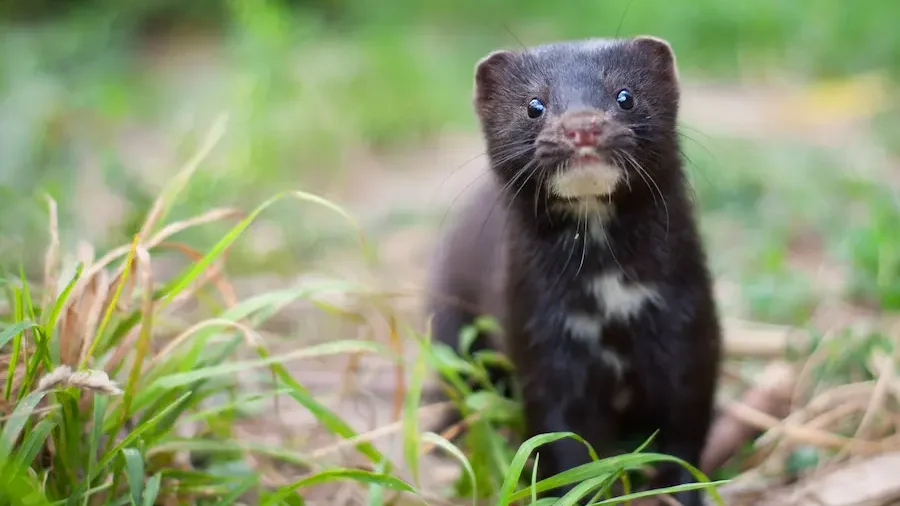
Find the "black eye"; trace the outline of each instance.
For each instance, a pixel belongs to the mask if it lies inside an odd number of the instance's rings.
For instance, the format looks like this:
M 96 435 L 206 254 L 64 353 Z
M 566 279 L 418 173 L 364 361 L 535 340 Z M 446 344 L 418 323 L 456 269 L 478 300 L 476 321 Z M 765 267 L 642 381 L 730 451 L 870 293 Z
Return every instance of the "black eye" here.
M 618 94 L 616 99 L 619 107 L 625 110 L 629 110 L 633 108 L 634 104 L 634 100 L 631 94 L 628 90 L 622 89 Z
M 534 119 L 540 117 L 545 111 L 545 107 L 542 101 L 536 98 L 534 98 L 528 103 L 527 110 L 528 117 Z

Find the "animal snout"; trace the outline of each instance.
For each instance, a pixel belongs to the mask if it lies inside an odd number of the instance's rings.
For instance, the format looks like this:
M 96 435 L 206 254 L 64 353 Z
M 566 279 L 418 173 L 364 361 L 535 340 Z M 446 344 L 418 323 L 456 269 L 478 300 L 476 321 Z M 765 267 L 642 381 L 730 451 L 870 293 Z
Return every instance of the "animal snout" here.
M 603 128 L 601 120 L 595 115 L 579 115 L 579 116 L 567 118 L 562 122 L 562 128 L 566 136 L 576 148 L 597 146 L 599 137 L 603 132 Z

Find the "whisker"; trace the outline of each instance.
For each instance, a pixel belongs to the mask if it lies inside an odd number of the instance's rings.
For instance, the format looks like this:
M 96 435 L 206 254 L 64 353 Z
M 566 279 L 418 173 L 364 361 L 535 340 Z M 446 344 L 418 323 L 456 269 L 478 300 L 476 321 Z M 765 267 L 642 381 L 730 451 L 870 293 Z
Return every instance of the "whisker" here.
M 633 0 L 629 0 L 629 3 L 627 4 L 625 9 L 620 20 L 615 33 L 614 38 L 618 38 L 621 29 L 624 21 L 633 2 Z
M 649 190 L 651 190 L 651 195 L 655 207 L 659 205 L 656 198 L 656 193 L 652 192 L 653 188 L 647 178 L 642 171 L 638 170 L 634 161 L 632 157 L 628 153 L 622 152 L 618 152 L 622 157 L 637 173 Z
M 589 217 L 588 215 L 588 211 L 584 205 L 579 208 L 579 224 L 582 220 L 582 216 L 583 214 L 584 228 L 584 232 L 581 237 L 583 246 L 581 260 L 578 268 L 576 271 L 575 276 L 577 277 L 580 273 L 583 266 L 586 255 L 587 246 L 588 240 L 588 221 Z M 576 226 L 576 231 L 578 230 L 578 226 Z
M 519 186 L 517 191 L 512 197 L 508 199 L 507 208 L 507 212 L 513 204 L 515 199 L 528 183 L 535 174 L 538 173 L 539 165 L 537 159 L 532 159 L 516 172 L 516 173 L 507 185 L 504 185 L 507 191 L 522 175 L 527 173 L 524 181 Z M 504 232 L 505 230 L 505 223 L 504 225 Z
M 525 172 L 525 168 L 531 166 L 530 170 L 524 180 L 508 203 L 507 210 L 511 207 L 514 200 L 526 186 L 539 168 L 539 165 L 533 160 L 526 164 L 520 172 L 517 173 L 516 178 Z
M 498 203 L 499 203 L 508 195 L 508 191 L 516 181 L 519 178 L 529 170 L 533 160 L 525 164 L 524 166 L 517 170 L 513 177 L 505 184 L 500 187 L 500 196 L 493 202 L 479 233 L 479 238 L 483 232 L 487 222 L 494 211 Z M 511 206 L 512 198 L 509 199 L 510 204 Z
M 531 148 L 531 143 L 527 141 L 510 142 L 506 146 L 506 151 L 501 151 L 502 157 L 497 159 L 494 163 L 498 165 L 502 165 L 528 153 Z M 453 199 L 444 214 L 439 224 L 439 229 L 442 228 L 449 213 L 455 205 L 460 197 L 484 176 L 492 172 L 491 167 L 486 167 L 480 174 L 466 185 Z M 517 151 L 511 148 L 519 148 Z
M 574 252 L 577 247 L 578 234 L 577 232 L 578 228 L 576 223 L 576 235 L 574 236 L 563 235 L 563 245 L 568 245 L 571 236 L 572 245 L 570 246 L 567 258 L 554 282 L 550 288 L 551 290 L 555 288 L 566 274 L 568 266 L 572 260 Z M 562 170 L 567 166 L 568 162 L 565 162 L 555 170 L 554 177 L 558 177 Z M 552 220 L 551 215 L 549 210 L 549 206 L 545 206 L 545 212 L 547 213 L 548 219 Z M 549 197 L 549 191 L 545 193 L 545 203 Z
M 637 160 L 629 153 L 625 153 L 632 162 L 634 167 L 639 174 L 644 173 L 655 188 L 661 198 L 666 218 L 666 238 L 668 238 L 670 227 L 670 217 L 665 196 L 656 182 L 651 173 L 642 167 L 638 160 Z
M 610 152 L 613 159 L 614 164 L 619 167 L 625 169 L 627 168 L 622 166 L 625 165 L 621 158 L 620 154 L 617 151 L 619 150 L 614 150 Z M 631 193 L 632 189 L 630 182 L 630 171 L 626 170 L 622 170 L 623 174 L 624 172 L 626 186 Z
M 528 140 L 516 139 L 511 141 L 504 143 L 494 147 L 501 155 L 511 148 L 518 148 L 528 146 L 532 143 Z M 447 181 L 451 177 L 461 169 L 467 165 L 480 158 L 488 155 L 488 151 L 484 151 L 467 160 L 452 170 L 442 181 L 437 187 L 435 194 Z M 523 154 L 517 150 L 513 152 L 518 155 Z
M 534 192 L 534 206 L 533 213 L 536 220 L 538 217 L 538 210 L 540 198 L 540 195 L 543 191 L 544 186 L 546 182 L 546 171 L 541 171 L 537 174 L 538 178 L 536 185 L 536 189 Z
M 552 183 L 550 174 L 548 172 L 546 179 L 547 185 L 541 188 L 544 198 L 544 209 L 547 219 L 551 226 L 553 225 L 553 219 L 550 210 L 550 200 L 552 191 L 550 187 Z M 558 165 L 552 176 L 554 178 L 558 178 L 561 171 L 559 166 L 568 166 L 568 159 L 560 165 Z

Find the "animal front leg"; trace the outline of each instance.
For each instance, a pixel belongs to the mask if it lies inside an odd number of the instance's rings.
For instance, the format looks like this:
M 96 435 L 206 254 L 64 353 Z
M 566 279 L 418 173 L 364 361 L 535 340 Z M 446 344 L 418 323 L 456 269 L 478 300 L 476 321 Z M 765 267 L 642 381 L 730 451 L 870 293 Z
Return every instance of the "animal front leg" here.
M 712 417 L 712 386 L 708 384 L 695 384 L 682 391 L 679 397 L 677 392 L 670 392 L 675 400 L 666 407 L 658 437 L 659 452 L 680 459 L 699 469 L 700 458 L 703 451 Z M 669 487 L 692 483 L 696 481 L 690 471 L 679 463 L 666 462 L 657 466 L 657 474 L 651 482 L 653 488 Z M 674 498 L 684 506 L 702 506 L 705 492 L 700 489 L 673 494 Z
M 572 416 L 574 408 L 556 400 L 552 402 L 544 401 L 530 397 L 525 393 L 525 414 L 527 419 L 529 436 L 551 433 L 570 432 L 590 441 L 595 450 L 602 452 L 615 435 L 611 417 L 595 416 L 589 419 L 579 416 Z M 536 452 L 539 456 L 537 460 L 538 468 L 537 472 L 538 480 L 546 479 L 591 461 L 590 453 L 584 443 L 574 438 L 568 437 L 539 446 Z M 579 483 L 575 482 L 543 492 L 542 496 L 562 497 Z M 592 427 L 583 427 L 584 422 L 589 422 Z M 580 502 L 586 503 L 589 496 Z
M 696 481 L 691 473 L 683 466 L 677 463 L 665 462 L 657 466 L 657 474 L 651 482 L 651 488 L 657 489 L 693 483 Z M 661 453 L 679 458 L 697 468 L 702 450 L 702 446 L 686 441 L 680 441 L 664 442 L 661 436 L 660 449 Z M 692 490 L 671 494 L 674 499 L 683 506 L 700 506 L 704 504 L 702 497 L 705 492 L 701 490 Z

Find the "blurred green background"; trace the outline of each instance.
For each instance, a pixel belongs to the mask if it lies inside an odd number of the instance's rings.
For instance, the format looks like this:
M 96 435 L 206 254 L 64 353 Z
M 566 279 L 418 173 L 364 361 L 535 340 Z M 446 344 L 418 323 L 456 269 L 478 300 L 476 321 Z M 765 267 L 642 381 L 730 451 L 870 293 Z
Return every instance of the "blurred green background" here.
M 839 278 L 837 293 L 868 311 L 900 307 L 900 217 L 895 190 L 900 176 L 900 124 L 895 85 L 900 74 L 900 8 L 894 0 L 847 2 L 828 0 L 571 0 L 566 2 L 496 0 L 174 1 L 4 1 L 0 5 L 0 259 L 37 268 L 46 239 L 45 191 L 58 200 L 66 245 L 85 237 L 100 248 L 127 241 L 162 184 L 189 158 L 218 113 L 229 114 L 228 134 L 198 174 L 175 214 L 184 217 L 212 207 L 238 205 L 247 210 L 282 188 L 334 192 L 349 185 L 367 185 L 368 159 L 390 159 L 392 153 L 420 153 L 411 171 L 449 173 L 458 167 L 429 154 L 431 143 L 450 131 L 478 138 L 470 101 L 473 62 L 491 49 L 590 36 L 652 34 L 668 39 L 675 48 L 690 101 L 686 99 L 685 149 L 718 274 L 732 280 L 747 315 L 773 321 L 806 321 L 827 293 L 829 276 Z M 282 230 L 274 246 L 264 252 L 243 244 L 230 263 L 234 272 L 293 272 L 330 246 L 352 238 L 346 229 L 291 207 L 279 207 L 267 216 Z M 431 214 L 361 216 L 375 234 L 443 214 L 442 208 Z M 399 208 L 412 189 L 404 187 L 383 197 Z M 186 240 L 202 245 L 218 238 L 219 229 Z

